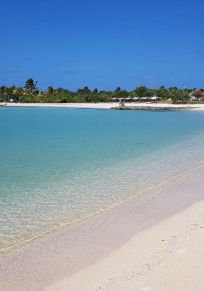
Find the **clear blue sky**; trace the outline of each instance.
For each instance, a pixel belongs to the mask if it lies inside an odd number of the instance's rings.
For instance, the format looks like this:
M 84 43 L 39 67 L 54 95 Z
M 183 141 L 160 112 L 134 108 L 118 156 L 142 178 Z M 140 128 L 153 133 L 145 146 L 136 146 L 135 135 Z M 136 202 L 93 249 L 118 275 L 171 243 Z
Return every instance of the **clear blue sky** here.
M 204 17 L 204 0 L 196 0 L 95 0 L 1 0 L 0 33 L 0 84 L 10 85 L 14 84 L 23 85 L 25 80 L 30 77 L 38 81 L 39 87 L 43 89 L 50 85 L 57 87 L 65 87 L 73 90 L 87 85 L 91 88 L 97 87 L 101 89 L 113 89 L 119 85 L 126 89 L 132 89 L 139 85 L 144 85 L 152 87 L 161 85 L 170 86 L 175 85 L 180 87 L 184 85 L 191 87 L 204 87 Z

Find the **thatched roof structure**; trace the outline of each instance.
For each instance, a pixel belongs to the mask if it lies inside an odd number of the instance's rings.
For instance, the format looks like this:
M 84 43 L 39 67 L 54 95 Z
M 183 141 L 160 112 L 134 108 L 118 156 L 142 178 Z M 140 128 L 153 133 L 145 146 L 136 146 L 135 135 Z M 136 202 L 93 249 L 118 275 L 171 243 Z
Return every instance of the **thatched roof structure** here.
M 200 98 L 204 98 L 204 89 L 198 89 L 200 90 L 196 90 L 191 93 L 191 96 L 193 96 L 199 99 Z

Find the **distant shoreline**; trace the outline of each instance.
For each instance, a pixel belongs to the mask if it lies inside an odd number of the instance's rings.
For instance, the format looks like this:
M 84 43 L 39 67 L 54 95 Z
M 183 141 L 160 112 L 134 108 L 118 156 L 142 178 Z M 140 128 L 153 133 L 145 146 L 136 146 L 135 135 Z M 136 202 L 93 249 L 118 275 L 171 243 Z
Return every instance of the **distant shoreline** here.
M 151 102 L 141 103 L 125 103 L 125 107 L 123 108 L 119 107 L 119 103 L 113 102 L 111 103 L 0 103 L 0 106 L 11 107 L 42 107 L 63 108 L 69 108 L 90 109 L 113 109 L 134 110 L 179 110 L 177 109 L 186 110 L 204 110 L 204 104 L 182 104 L 160 103 L 155 103 Z

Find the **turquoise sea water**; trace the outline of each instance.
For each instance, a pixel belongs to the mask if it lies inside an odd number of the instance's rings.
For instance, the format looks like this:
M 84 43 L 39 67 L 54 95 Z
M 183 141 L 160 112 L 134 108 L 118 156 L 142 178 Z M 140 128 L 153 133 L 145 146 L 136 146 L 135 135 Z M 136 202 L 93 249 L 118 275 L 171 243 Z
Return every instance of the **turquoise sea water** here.
M 58 108 L 11 108 L 1 107 L 0 112 L 0 250 L 21 242 L 45 231 L 86 216 L 106 208 L 133 195 L 137 195 L 148 187 L 156 185 L 204 161 L 204 112 L 182 111 L 129 111 L 89 110 Z

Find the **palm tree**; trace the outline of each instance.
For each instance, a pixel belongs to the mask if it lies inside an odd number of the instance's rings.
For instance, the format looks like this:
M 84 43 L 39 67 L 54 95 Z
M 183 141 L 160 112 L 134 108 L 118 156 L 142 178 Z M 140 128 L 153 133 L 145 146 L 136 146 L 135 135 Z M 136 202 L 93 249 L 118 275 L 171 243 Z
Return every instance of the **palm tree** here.
M 24 87 L 26 90 L 31 92 L 34 93 L 37 88 L 37 81 L 34 82 L 34 80 L 30 78 L 25 82 L 25 86 Z

